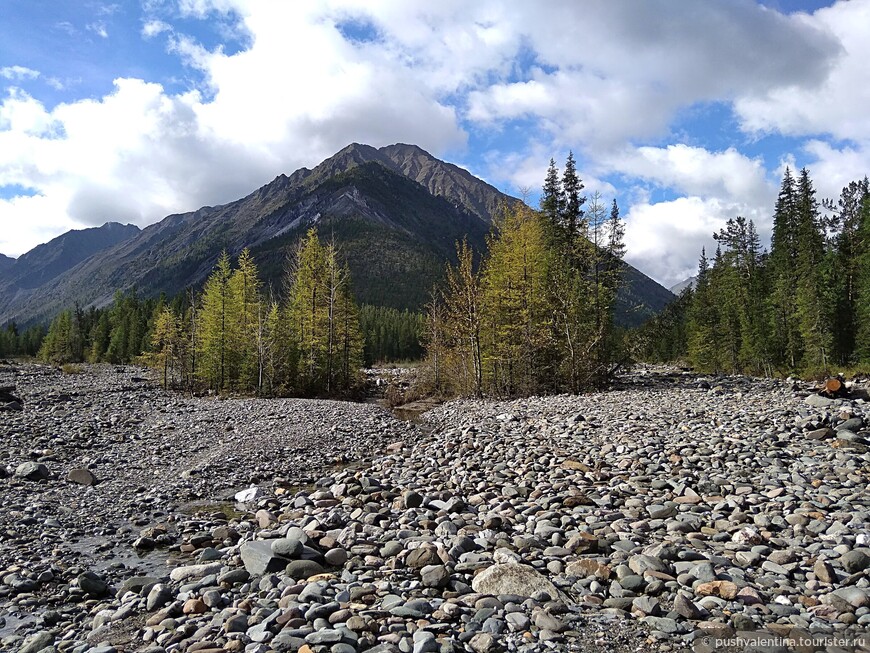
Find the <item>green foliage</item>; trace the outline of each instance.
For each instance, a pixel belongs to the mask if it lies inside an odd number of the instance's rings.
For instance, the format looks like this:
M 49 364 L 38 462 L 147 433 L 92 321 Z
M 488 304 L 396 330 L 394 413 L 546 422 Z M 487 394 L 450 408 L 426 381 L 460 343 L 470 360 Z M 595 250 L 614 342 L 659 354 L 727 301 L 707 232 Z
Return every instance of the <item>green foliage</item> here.
M 823 217 L 808 171 L 804 168 L 796 181 L 787 168 L 774 211 L 774 224 L 770 255 L 761 252 L 753 223 L 740 217 L 728 221 L 726 228 L 714 235 L 720 246 L 711 268 L 703 252 L 694 292 L 681 300 L 675 308 L 636 332 L 646 344 L 638 351 L 652 360 L 679 359 L 684 348 L 691 364 L 701 371 L 749 372 L 754 374 L 829 373 L 834 368 L 870 365 L 870 184 L 866 179 L 846 185 L 837 204 L 826 202 L 821 205 L 830 213 Z M 651 334 L 661 334 L 666 323 L 672 331 L 665 348 L 650 345 Z
M 363 358 L 363 340 L 359 312 L 352 296 L 348 268 L 341 264 L 335 245 L 322 245 L 312 229 L 288 263 L 288 296 L 283 305 L 270 295 L 265 297 L 256 264 L 247 248 L 240 253 L 235 269 L 226 250 L 222 253 L 199 298 L 191 291 L 168 302 L 163 298 L 140 301 L 135 293 L 116 293 L 114 303 L 106 309 L 65 310 L 53 321 L 38 351 L 43 360 L 63 364 L 86 360 L 126 363 L 139 357 L 159 371 L 164 386 L 207 387 L 217 392 L 257 392 L 263 394 L 347 395 L 357 390 Z M 412 314 L 393 311 L 400 319 L 394 321 L 404 334 L 402 348 L 412 352 L 420 320 L 418 315 L 414 332 Z M 3 332 L 0 345 L 11 341 L 14 325 Z M 28 337 L 16 337 L 16 348 L 30 346 Z
M 14 322 L 10 322 L 4 327 L 0 329 L 0 357 L 19 356 L 37 356 L 46 334 L 46 328 L 42 325 L 35 325 L 20 333 L 18 327 Z
M 542 194 L 540 213 L 522 204 L 508 208 L 496 222 L 480 265 L 475 268 L 473 252 L 466 241 L 457 244 L 457 264 L 448 266 L 446 285 L 435 293 L 426 308 L 425 340 L 430 378 L 436 391 L 449 395 L 479 395 L 520 396 L 566 390 L 574 392 L 606 383 L 613 370 L 622 347 L 621 335 L 612 327 L 616 293 L 622 281 L 623 228 L 614 202 L 609 216 L 597 192 L 585 212 L 582 208 L 587 199 L 579 195 L 584 186 L 576 174 L 573 155 L 569 155 L 561 183 L 552 160 Z
M 422 314 L 406 310 L 400 311 L 394 308 L 363 305 L 360 309 L 360 325 L 364 340 L 364 359 L 367 367 L 377 363 L 420 360 L 424 354 L 421 342 L 424 325 L 424 318 Z

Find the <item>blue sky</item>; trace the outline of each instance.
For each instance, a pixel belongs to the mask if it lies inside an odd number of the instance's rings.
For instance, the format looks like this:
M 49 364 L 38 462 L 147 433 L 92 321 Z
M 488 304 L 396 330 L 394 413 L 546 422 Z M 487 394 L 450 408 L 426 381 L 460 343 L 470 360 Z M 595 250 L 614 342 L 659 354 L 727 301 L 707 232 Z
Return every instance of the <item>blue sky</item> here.
M 266 0 L 148 0 L 116 3 L 0 0 L 0 252 L 15 256 L 67 230 L 117 221 L 148 225 L 171 213 L 235 200 L 282 173 L 314 165 L 353 140 L 377 146 L 409 141 L 468 169 L 515 196 L 527 189 L 534 204 L 550 157 L 560 165 L 573 150 L 589 194 L 599 191 L 605 204 L 616 198 L 627 221 L 628 260 L 668 286 L 691 274 L 700 251 L 729 217 L 742 214 L 756 221 L 763 236 L 769 232 L 773 201 L 784 166 L 808 166 L 821 196 L 835 196 L 843 185 L 870 172 L 870 0 L 834 3 L 742 0 L 648 1 L 618 0 L 478 1 L 329 0 L 285 3 Z

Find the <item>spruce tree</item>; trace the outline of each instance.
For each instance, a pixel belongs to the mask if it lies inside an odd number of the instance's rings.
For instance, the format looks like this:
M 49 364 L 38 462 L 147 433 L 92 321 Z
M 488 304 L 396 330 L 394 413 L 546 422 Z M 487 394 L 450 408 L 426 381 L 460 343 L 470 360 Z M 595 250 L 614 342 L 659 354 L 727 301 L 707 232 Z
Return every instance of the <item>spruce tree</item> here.
M 830 308 L 826 301 L 821 266 L 824 253 L 824 234 L 821 222 L 818 204 L 808 170 L 804 168 L 800 173 L 797 188 L 797 281 L 796 304 L 799 329 L 804 348 L 803 367 L 808 370 L 828 370 L 831 345 L 831 323 Z
M 565 207 L 565 201 L 562 186 L 554 160 L 551 157 L 540 200 L 540 209 L 545 219 L 550 237 L 554 240 L 558 240 L 562 227 L 562 218 Z
M 803 345 L 796 308 L 796 291 L 798 283 L 798 224 L 797 191 L 795 181 L 788 166 L 785 171 L 779 194 L 775 205 L 770 257 L 771 305 L 770 318 L 772 323 L 771 334 L 771 343 L 775 365 L 784 365 L 787 370 L 792 371 L 796 370 L 803 355 Z
M 585 230 L 583 205 L 587 199 L 580 194 L 584 186 L 577 173 L 573 152 L 569 152 L 566 162 L 562 182 L 562 187 L 564 199 L 564 206 L 562 220 L 562 227 L 564 231 L 564 244 L 570 248 L 576 246 L 579 237 Z
M 690 363 L 695 367 L 705 372 L 718 371 L 719 367 L 718 335 L 717 330 L 719 322 L 719 317 L 716 302 L 711 285 L 711 273 L 709 261 L 703 248 L 698 267 L 692 303 L 688 311 L 687 324 L 688 339 L 687 348 L 687 353 Z
M 856 231 L 855 256 L 856 260 L 855 273 L 856 282 L 855 287 L 855 318 L 857 324 L 855 346 L 855 358 L 863 367 L 866 372 L 870 367 L 870 192 L 866 192 L 861 196 L 858 224 Z

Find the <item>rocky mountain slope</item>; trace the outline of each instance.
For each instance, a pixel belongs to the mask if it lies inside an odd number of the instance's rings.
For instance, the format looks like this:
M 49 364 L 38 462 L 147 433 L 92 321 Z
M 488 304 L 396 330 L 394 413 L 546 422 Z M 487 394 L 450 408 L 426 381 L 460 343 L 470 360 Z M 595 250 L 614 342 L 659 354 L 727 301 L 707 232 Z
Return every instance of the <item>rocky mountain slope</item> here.
M 110 222 L 100 227 L 70 231 L 44 244 L 38 246 L 16 259 L 0 260 L 0 316 L 8 310 L 14 311 L 16 306 L 28 304 L 42 296 L 42 290 L 53 285 L 57 279 L 82 262 L 100 253 L 132 238 L 140 232 L 139 227 Z M 0 317 L 0 323 L 7 321 Z
M 15 263 L 15 259 L 14 259 L 3 254 L 0 254 L 0 273 L 10 268 Z
M 136 288 L 143 294 L 173 294 L 202 285 L 223 248 L 236 255 L 243 247 L 251 247 L 265 280 L 280 288 L 281 268 L 295 241 L 311 226 L 317 226 L 323 236 L 334 238 L 350 265 L 359 301 L 398 308 L 419 308 L 425 301 L 432 284 L 443 275 L 445 261 L 453 258 L 455 242 L 465 236 L 477 250 L 482 250 L 494 215 L 504 203 L 518 202 L 455 165 L 441 161 L 416 146 L 399 144 L 378 149 L 353 143 L 313 169 L 302 168 L 289 176 L 282 175 L 245 197 L 228 204 L 170 216 L 96 253 L 85 250 L 77 261 L 65 257 L 63 266 L 52 267 L 28 286 L 0 271 L 0 324 L 13 319 L 22 324 L 47 319 L 72 303 L 104 305 L 110 301 L 115 291 Z M 674 296 L 630 265 L 627 269 L 628 286 L 621 303 L 622 322 L 634 324 L 663 307 Z

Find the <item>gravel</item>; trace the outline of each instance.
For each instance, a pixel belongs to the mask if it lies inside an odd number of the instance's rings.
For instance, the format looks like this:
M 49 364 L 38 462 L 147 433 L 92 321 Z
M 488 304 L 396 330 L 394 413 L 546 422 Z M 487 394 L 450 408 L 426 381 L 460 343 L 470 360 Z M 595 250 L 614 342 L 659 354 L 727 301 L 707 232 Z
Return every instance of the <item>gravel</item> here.
M 870 517 L 869 405 L 859 397 L 823 401 L 802 383 L 729 377 L 711 379 L 665 370 L 638 370 L 609 392 L 508 401 L 454 401 L 427 412 L 415 423 L 398 420 L 376 405 L 325 401 L 194 398 L 162 392 L 142 369 L 87 366 L 81 374 L 63 374 L 47 366 L 0 366 L 0 385 L 13 385 L 24 410 L 2 413 L 0 443 L 0 648 L 12 651 L 225 651 L 330 653 L 440 651 L 621 651 L 750 650 L 732 645 L 751 631 L 782 643 L 816 642 L 818 651 L 870 650 Z

